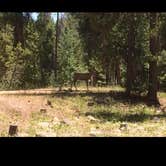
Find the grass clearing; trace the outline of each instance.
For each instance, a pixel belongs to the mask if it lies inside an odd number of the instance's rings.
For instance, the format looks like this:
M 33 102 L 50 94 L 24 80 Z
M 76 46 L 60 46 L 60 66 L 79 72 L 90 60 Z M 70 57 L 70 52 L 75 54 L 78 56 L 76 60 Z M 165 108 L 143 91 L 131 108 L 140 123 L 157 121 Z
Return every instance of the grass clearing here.
M 0 102 L 2 102 L 0 112 L 0 130 L 1 136 L 8 136 L 8 128 L 10 124 L 18 124 L 19 133 L 18 136 L 32 136 L 32 137 L 40 135 L 49 136 L 65 137 L 72 136 L 81 137 L 83 136 L 88 137 L 95 136 L 100 137 L 119 136 L 132 137 L 137 136 L 142 137 L 146 136 L 150 137 L 155 136 L 166 136 L 166 113 L 161 111 L 157 108 L 148 106 L 144 103 L 139 101 L 132 101 L 124 98 L 121 94 L 125 89 L 118 87 L 91 88 L 89 92 L 85 92 L 86 87 L 81 87 L 78 92 L 68 92 L 42 96 L 21 95 L 21 96 L 16 95 L 0 96 Z M 159 99 L 166 100 L 165 93 L 159 93 Z M 43 108 L 47 109 L 46 113 L 41 113 L 39 109 Z M 51 103 L 52 107 L 45 104 L 48 99 Z M 114 93 L 110 93 L 111 90 Z

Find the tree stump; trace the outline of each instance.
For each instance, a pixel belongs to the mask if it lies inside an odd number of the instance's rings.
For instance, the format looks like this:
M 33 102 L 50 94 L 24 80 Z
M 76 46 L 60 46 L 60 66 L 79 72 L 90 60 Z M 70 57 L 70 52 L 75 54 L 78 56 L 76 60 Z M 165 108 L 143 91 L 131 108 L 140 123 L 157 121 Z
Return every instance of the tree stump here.
M 9 128 L 9 134 L 8 132 L 9 136 L 13 136 L 17 135 L 18 131 L 18 126 L 14 125 L 10 125 Z

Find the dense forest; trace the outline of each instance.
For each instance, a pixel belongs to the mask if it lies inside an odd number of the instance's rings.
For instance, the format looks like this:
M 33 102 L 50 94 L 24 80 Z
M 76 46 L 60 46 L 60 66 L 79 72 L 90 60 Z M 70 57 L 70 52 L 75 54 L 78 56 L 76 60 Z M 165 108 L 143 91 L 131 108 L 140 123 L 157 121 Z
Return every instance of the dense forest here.
M 78 13 L 64 13 L 57 17 L 55 22 L 51 16 L 51 13 L 38 13 L 37 20 L 33 20 L 32 13 L 21 12 L 23 13 L 12 13 L 8 12 L 0 14 L 0 89 L 25 89 L 47 87 L 63 87 L 71 84 L 74 72 L 88 72 L 94 69 L 100 76 L 100 82 L 106 85 L 118 85 L 125 87 L 127 97 L 133 93 L 147 96 L 150 102 L 154 103 L 158 103 L 157 95 L 157 91 L 166 91 L 166 13 Z

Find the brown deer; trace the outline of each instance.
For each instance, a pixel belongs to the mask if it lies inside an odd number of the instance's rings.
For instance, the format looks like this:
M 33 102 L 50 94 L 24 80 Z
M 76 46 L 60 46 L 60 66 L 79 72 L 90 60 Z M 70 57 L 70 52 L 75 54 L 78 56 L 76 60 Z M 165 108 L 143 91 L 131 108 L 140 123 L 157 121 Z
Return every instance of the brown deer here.
M 71 85 L 71 89 L 72 89 L 72 85 L 74 84 L 76 91 L 77 89 L 76 84 L 78 80 L 81 80 L 86 82 L 87 90 L 90 90 L 88 89 L 89 81 L 93 82 L 93 81 L 95 77 L 95 72 L 89 72 L 87 73 L 74 73 L 73 77 L 73 81 Z

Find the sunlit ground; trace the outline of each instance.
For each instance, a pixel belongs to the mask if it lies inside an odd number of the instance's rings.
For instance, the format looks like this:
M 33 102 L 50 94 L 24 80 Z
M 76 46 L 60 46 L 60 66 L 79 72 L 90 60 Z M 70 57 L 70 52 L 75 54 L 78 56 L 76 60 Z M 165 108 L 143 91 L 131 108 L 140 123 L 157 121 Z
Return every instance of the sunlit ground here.
M 122 95 L 124 89 L 120 87 L 91 87 L 90 86 L 88 94 L 85 86 L 78 87 L 78 92 L 68 92 L 66 87 L 66 92 L 56 93 L 45 95 L 23 95 L 0 95 L 0 132 L 1 136 L 8 136 L 9 125 L 18 125 L 18 136 L 24 136 L 22 137 L 31 136 L 33 137 L 38 136 L 55 136 L 60 137 L 65 136 L 73 136 L 77 137 L 88 136 L 86 137 L 97 136 L 101 137 L 106 136 L 127 136 L 131 137 L 138 136 L 166 136 L 166 115 L 165 111 L 166 101 L 166 93 L 157 93 L 162 103 L 161 108 L 149 107 L 142 101 L 132 101 L 132 99 L 125 99 Z M 45 90 L 50 92 L 52 89 L 45 89 Z M 44 112 L 40 111 L 44 108 Z

